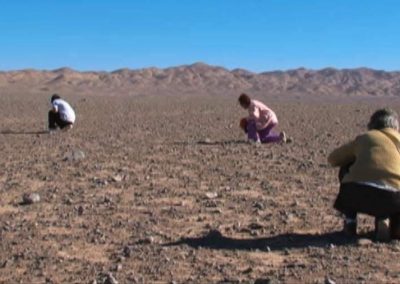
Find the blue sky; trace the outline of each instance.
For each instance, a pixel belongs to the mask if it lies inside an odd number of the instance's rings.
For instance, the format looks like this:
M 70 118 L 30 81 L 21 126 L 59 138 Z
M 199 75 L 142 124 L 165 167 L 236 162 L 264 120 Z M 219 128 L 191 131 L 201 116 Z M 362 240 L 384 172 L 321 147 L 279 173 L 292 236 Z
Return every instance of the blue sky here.
M 5 0 L 0 0 L 0 70 L 13 70 L 29 68 L 42 69 L 54 69 L 65 66 L 84 71 L 91 70 L 104 70 L 109 71 L 125 67 L 135 69 L 153 66 L 161 68 L 192 63 L 199 61 L 232 69 L 238 67 L 258 72 L 303 67 L 317 69 L 328 67 L 344 68 L 363 67 L 390 70 L 400 70 L 400 1 L 395 0 L 166 0 Z

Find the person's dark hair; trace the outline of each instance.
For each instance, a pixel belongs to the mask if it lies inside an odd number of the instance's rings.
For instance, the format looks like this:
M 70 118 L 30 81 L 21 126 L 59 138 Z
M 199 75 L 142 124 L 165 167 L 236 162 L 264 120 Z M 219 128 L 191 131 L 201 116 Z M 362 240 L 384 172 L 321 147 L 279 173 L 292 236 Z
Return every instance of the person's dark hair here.
M 387 108 L 383 108 L 385 109 L 380 109 L 378 110 L 372 115 L 368 124 L 368 129 L 370 130 L 375 129 L 392 128 L 398 131 L 399 127 L 398 115 L 394 110 Z
M 51 102 L 52 102 L 57 99 L 58 99 L 62 98 L 57 94 L 53 94 L 51 98 Z
M 250 106 L 251 100 L 249 96 L 247 94 L 243 93 L 239 96 L 238 100 L 241 106 L 246 108 Z

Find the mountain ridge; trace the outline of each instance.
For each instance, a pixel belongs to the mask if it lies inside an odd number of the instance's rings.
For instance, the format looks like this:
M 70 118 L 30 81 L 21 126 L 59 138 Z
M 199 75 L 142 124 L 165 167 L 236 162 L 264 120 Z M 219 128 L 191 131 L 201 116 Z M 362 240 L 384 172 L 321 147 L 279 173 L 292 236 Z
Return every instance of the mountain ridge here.
M 363 67 L 351 69 L 338 69 L 330 67 L 317 70 L 302 68 L 292 69 L 283 71 L 279 70 L 256 73 L 242 68 L 238 68 L 230 70 L 223 67 L 210 65 L 200 62 L 191 64 L 162 68 L 153 67 L 138 69 L 123 68 L 112 71 L 79 71 L 66 67 L 50 70 L 25 69 L 21 70 L 0 72 L 0 91 L 8 91 L 17 90 L 37 93 L 45 91 L 58 92 L 71 92 L 92 95 L 144 95 L 167 94 L 221 94 L 247 92 L 281 96 L 288 95 L 324 96 L 332 95 L 341 96 L 400 96 L 400 72 L 379 70 Z

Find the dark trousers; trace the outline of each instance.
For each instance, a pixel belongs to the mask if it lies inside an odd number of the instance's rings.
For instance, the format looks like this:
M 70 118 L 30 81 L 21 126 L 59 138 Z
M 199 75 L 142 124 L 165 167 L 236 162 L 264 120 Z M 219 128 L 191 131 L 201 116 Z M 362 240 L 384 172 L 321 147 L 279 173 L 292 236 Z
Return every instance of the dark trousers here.
M 246 128 L 246 132 L 249 140 L 256 141 L 260 140 L 260 142 L 265 143 L 272 143 L 281 142 L 282 138 L 279 134 L 275 133 L 273 133 L 272 129 L 277 125 L 276 123 L 272 123 L 268 126 L 265 128 L 261 130 L 257 130 L 256 126 L 256 122 L 253 120 L 251 120 L 247 122 Z
M 335 202 L 334 207 L 345 215 L 346 218 L 351 219 L 356 219 L 358 213 L 362 213 L 370 215 L 380 219 L 390 218 L 390 227 L 392 238 L 400 238 L 400 192 L 387 190 L 374 187 L 374 186 L 356 183 L 341 183 L 339 194 Z M 348 172 L 351 165 L 344 167 L 342 167 L 339 172 L 339 180 L 341 181 Z
M 71 122 L 67 122 L 62 120 L 59 113 L 57 111 L 57 113 L 53 111 L 49 111 L 48 116 L 49 129 L 56 129 L 58 126 L 61 130 L 62 129 L 72 124 Z

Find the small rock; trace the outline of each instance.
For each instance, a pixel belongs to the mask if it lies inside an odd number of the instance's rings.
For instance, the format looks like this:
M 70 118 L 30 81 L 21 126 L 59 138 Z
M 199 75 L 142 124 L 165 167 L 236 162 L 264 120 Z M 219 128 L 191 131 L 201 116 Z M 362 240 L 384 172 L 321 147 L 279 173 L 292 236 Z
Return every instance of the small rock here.
M 286 143 L 293 143 L 293 138 L 288 137 L 286 141 Z
M 252 267 L 248 267 L 248 268 L 241 272 L 244 274 L 248 274 L 252 272 L 253 271 Z
M 212 210 L 212 213 L 218 214 L 222 214 L 223 212 L 223 210 L 219 208 L 215 208 L 217 209 Z
M 66 198 L 64 202 L 65 202 L 66 205 L 72 205 L 73 203 L 72 199 L 70 198 Z
M 117 271 L 122 271 L 123 266 L 121 265 L 123 264 L 117 264 L 115 268 L 115 271 L 119 272 Z
M 204 195 L 209 199 L 213 199 L 218 197 L 218 194 L 215 192 L 208 192 Z
M 112 203 L 113 201 L 111 197 L 105 196 L 103 200 L 104 203 Z
M 27 204 L 26 205 L 37 203 L 40 202 L 40 195 L 37 193 L 25 193 L 23 196 L 23 204 Z
M 67 153 L 64 159 L 66 161 L 73 161 L 71 162 L 83 160 L 86 156 L 84 152 L 83 151 L 78 149 L 75 149 Z
M 112 181 L 117 182 L 121 182 L 123 179 L 124 178 L 120 175 L 116 175 L 112 177 Z
M 153 244 L 155 241 L 154 237 L 150 236 L 149 237 L 139 240 L 139 243 L 144 244 Z
M 114 277 L 112 274 L 113 273 L 108 273 L 106 276 L 105 281 L 104 279 L 104 284 L 118 284 L 118 282 Z
M 264 204 L 260 202 L 255 202 L 253 205 L 253 207 L 261 210 L 264 210 L 265 208 Z
M 129 246 L 125 246 L 123 250 L 123 255 L 126 257 L 130 257 L 132 254 L 132 250 Z
M 80 205 L 77 210 L 78 211 L 78 215 L 81 215 L 79 216 L 83 215 L 84 211 L 84 210 L 83 206 Z
M 358 246 L 368 246 L 372 244 L 373 244 L 372 240 L 364 238 L 360 238 L 362 239 L 358 239 L 357 242 Z

